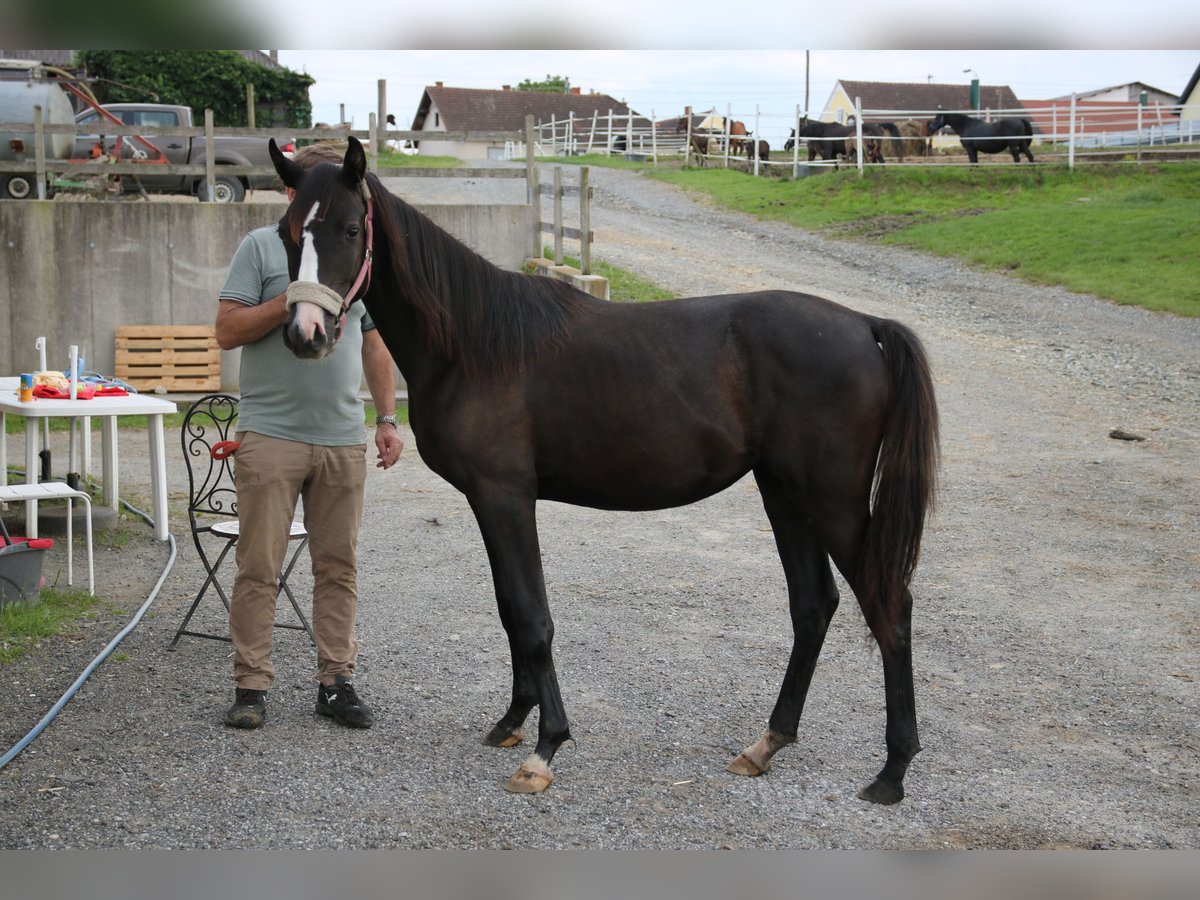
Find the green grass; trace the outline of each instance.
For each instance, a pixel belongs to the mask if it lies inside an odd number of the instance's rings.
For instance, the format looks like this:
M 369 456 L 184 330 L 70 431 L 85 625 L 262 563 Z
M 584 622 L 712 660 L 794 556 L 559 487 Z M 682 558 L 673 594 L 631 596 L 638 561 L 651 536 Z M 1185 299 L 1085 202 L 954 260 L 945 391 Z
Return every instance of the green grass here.
M 651 176 L 706 195 L 721 205 L 826 234 L 871 239 L 958 258 L 982 268 L 1004 270 L 1033 283 L 1062 286 L 1122 303 L 1189 316 L 1200 316 L 1200 270 L 1195 249 L 1200 243 L 1200 163 L 1087 166 L 1072 171 L 1062 166 L 1003 166 L 870 169 L 861 180 L 854 170 L 829 172 L 803 179 L 750 178 L 744 173 L 724 169 L 647 170 Z
M 62 590 L 47 588 L 42 591 L 37 601 L 28 603 L 11 603 L 0 609 L 0 664 L 9 664 L 37 647 L 43 640 L 65 633 L 80 623 L 94 618 L 104 601 L 88 594 L 85 590 Z
M 628 271 L 602 261 L 593 260 L 592 273 L 607 278 L 609 282 L 610 300 L 616 302 L 641 302 L 676 298 L 678 294 L 667 290 L 649 280 Z M 563 264 L 579 269 L 580 259 L 564 254 Z M 549 247 L 545 247 L 542 255 L 548 259 L 553 259 L 553 250 Z
M 390 151 L 386 151 L 379 155 L 378 164 L 379 169 L 396 168 L 448 168 L 461 166 L 462 162 L 457 158 L 449 156 L 438 156 L 410 155 Z

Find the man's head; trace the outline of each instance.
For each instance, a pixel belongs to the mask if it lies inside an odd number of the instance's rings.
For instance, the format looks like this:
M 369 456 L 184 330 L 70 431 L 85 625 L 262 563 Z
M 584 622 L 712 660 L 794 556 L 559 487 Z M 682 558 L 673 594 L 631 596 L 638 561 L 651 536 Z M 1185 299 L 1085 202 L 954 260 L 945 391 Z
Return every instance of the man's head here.
M 318 143 L 302 147 L 294 153 L 292 160 L 304 169 L 308 170 L 321 163 L 332 163 L 338 165 L 342 164 L 346 149 L 344 145 L 328 143 Z M 276 189 L 284 190 L 290 203 L 294 198 L 295 192 L 290 188 L 285 188 L 281 180 L 277 178 L 275 183 Z

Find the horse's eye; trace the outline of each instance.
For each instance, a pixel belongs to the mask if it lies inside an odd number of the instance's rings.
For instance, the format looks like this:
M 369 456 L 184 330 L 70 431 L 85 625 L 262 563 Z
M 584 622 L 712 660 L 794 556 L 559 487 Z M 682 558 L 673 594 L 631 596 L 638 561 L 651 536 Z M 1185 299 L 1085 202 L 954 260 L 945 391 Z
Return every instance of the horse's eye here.
M 347 227 L 346 232 L 347 239 L 356 239 L 360 231 L 360 227 L 356 224 Z

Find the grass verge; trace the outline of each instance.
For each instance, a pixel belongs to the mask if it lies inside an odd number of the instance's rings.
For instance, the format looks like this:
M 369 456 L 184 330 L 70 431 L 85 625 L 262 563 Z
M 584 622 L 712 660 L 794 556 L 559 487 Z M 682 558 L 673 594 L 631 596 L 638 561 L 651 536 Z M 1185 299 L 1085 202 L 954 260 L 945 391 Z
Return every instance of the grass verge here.
M 28 603 L 9 603 L 0 610 L 0 664 L 8 664 L 39 648 L 43 640 L 66 633 L 79 622 L 94 618 L 99 610 L 104 607 L 105 601 L 82 590 L 62 590 L 48 588 L 42 590 L 37 601 Z
M 610 300 L 614 302 L 642 302 L 676 298 L 679 294 L 667 290 L 655 283 L 631 272 L 602 261 L 593 260 L 592 273 L 607 278 L 609 282 Z M 563 260 L 565 265 L 578 269 L 581 265 L 578 258 L 564 254 Z M 553 259 L 553 249 L 545 247 L 542 255 L 548 259 Z

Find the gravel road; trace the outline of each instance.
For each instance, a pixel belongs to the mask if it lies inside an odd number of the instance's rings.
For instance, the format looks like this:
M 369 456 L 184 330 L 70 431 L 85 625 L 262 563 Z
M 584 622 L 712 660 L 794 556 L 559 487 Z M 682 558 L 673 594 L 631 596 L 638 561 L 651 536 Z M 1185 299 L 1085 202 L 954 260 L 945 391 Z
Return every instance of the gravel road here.
M 780 753 L 770 774 L 754 780 L 726 774 L 724 764 L 763 730 L 791 644 L 782 574 L 753 480 L 687 508 L 640 514 L 608 513 L 544 503 L 539 512 L 560 679 L 575 738 L 555 758 L 556 783 L 542 796 L 510 796 L 500 787 L 528 751 L 485 749 L 479 741 L 507 703 L 508 657 L 480 539 L 464 499 L 422 465 L 412 441 L 395 470 L 371 473 L 361 550 L 360 690 L 378 709 L 375 729 L 353 734 L 313 716 L 312 649 L 301 632 L 277 632 L 277 681 L 262 732 L 238 733 L 219 724 L 232 693 L 228 644 L 192 639 L 165 650 L 200 572 L 182 515 L 172 517 L 180 556 L 150 614 L 40 738 L 0 773 L 0 847 L 769 848 L 1200 848 L 1197 618 L 1200 488 L 1200 321 L 1157 315 L 864 241 L 838 242 L 713 208 L 635 173 L 593 169 L 595 255 L 687 295 L 781 287 L 819 293 L 866 312 L 901 319 L 920 333 L 932 358 L 941 408 L 944 462 L 940 506 L 930 524 L 914 589 L 914 664 L 923 752 L 912 763 L 902 804 L 884 809 L 855 798 L 884 758 L 882 668 L 846 588 L 813 681 L 798 743 Z M 168 553 L 135 524 L 122 546 L 97 550 L 98 590 L 120 601 L 77 632 L 0 671 L 7 688 L 4 747 L 23 736 L 146 595 Z M 394 189 L 416 202 L 446 202 L 523 189 L 513 182 L 395 181 Z M 146 495 L 141 435 L 122 435 L 122 485 Z M 179 449 L 169 444 L 176 493 L 186 487 Z M 1114 428 L 1145 439 L 1114 440 Z M 210 603 L 207 624 L 222 627 Z

